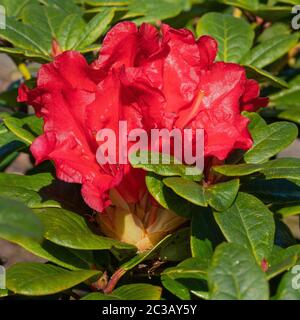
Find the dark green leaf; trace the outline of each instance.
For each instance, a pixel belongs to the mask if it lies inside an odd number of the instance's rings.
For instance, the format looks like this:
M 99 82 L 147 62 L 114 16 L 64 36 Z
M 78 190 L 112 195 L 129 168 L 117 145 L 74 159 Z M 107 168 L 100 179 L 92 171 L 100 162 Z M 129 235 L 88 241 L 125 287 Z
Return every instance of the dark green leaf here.
M 248 78 L 254 79 L 260 82 L 264 82 L 269 83 L 269 84 L 279 88 L 288 88 L 289 86 L 287 82 L 267 71 L 250 65 L 244 65 L 245 69 L 246 69 Z
M 83 250 L 102 250 L 115 248 L 118 249 L 134 249 L 133 246 L 109 238 L 96 235 L 90 230 L 84 218 L 81 216 L 67 210 L 55 208 L 46 208 L 44 209 L 35 209 L 34 212 L 39 216 L 45 227 L 45 238 L 52 242 L 68 248 Z
M 231 206 L 234 201 L 238 191 L 239 187 L 239 180 L 234 180 L 227 182 L 213 185 L 205 187 L 195 182 L 181 178 L 172 177 L 170 178 L 165 178 L 163 181 L 165 185 L 173 190 L 176 194 L 190 202 L 196 205 L 200 206 L 205 207 L 209 205 L 215 209 L 219 211 L 224 210 Z
M 198 258 L 191 258 L 184 261 L 175 267 L 169 268 L 163 271 L 161 275 L 161 279 L 164 286 L 167 289 L 180 299 L 185 300 L 191 300 L 191 291 L 202 291 L 207 289 L 205 282 L 207 275 L 206 265 Z
M 210 296 L 212 300 L 268 300 L 269 294 L 268 282 L 264 273 L 256 263 L 255 260 L 248 250 L 237 244 L 227 243 L 219 246 L 216 250 L 214 254 L 211 266 L 208 271 L 208 280 L 210 291 Z
M 245 154 L 244 158 L 247 163 L 256 164 L 264 162 L 284 149 L 292 143 L 296 138 L 298 134 L 297 126 L 291 123 L 287 122 L 278 122 L 267 125 L 265 121 L 256 113 L 246 113 L 247 116 L 251 121 L 248 127 L 252 137 L 254 141 L 252 148 Z
M 30 296 L 38 296 L 54 294 L 66 290 L 75 286 L 80 283 L 85 281 L 94 276 L 95 276 L 101 273 L 95 270 L 83 270 L 69 271 L 62 268 L 50 265 L 37 263 L 18 263 L 7 270 L 7 288 L 15 293 Z
M 11 200 L 10 199 L 0 198 L 0 238 L 1 238 L 18 243 L 25 239 L 28 239 L 37 241 L 41 241 L 43 236 L 43 226 L 38 218 L 30 209 L 25 206 L 20 202 Z
M 250 250 L 257 261 L 258 264 L 261 264 L 261 261 L 268 258 L 272 251 L 274 239 L 275 225 L 273 215 L 263 203 L 253 196 L 245 193 L 240 193 L 232 207 L 222 212 L 214 213 L 215 218 L 224 235 L 229 242 L 235 243 L 246 246 Z
M 290 35 L 279 35 L 270 39 L 265 41 L 254 48 L 242 59 L 241 63 L 243 64 L 250 65 L 254 66 L 258 68 L 263 68 L 267 66 L 275 61 L 284 55 L 297 44 L 299 37 L 297 33 Z

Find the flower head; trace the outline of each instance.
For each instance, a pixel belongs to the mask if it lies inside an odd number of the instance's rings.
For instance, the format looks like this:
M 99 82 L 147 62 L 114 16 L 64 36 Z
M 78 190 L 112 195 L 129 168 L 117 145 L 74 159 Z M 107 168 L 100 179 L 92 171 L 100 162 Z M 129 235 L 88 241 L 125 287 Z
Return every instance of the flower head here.
M 70 183 L 78 183 L 82 185 L 82 195 L 87 204 L 96 211 L 108 213 L 106 217 L 102 218 L 101 223 L 106 233 L 125 241 L 130 241 L 122 236 L 119 227 L 113 227 L 115 219 L 130 221 L 126 217 L 131 213 L 130 224 L 141 225 L 140 230 L 145 236 L 132 236 L 142 242 L 142 247 L 148 247 L 157 234 L 161 238 L 165 231 L 171 231 L 181 223 L 165 210 L 156 205 L 151 210 L 143 201 L 148 198 L 143 171 L 121 163 L 100 165 L 97 161 L 96 154 L 99 143 L 96 138 L 98 130 L 109 128 L 118 133 L 118 125 L 120 121 L 127 121 L 128 131 L 141 128 L 148 131 L 154 128 L 203 129 L 205 134 L 204 154 L 206 158 L 226 159 L 229 154 L 236 149 L 248 150 L 252 145 L 252 140 L 247 127 L 249 120 L 240 113 L 244 110 L 254 111 L 267 104 L 267 99 L 259 97 L 259 85 L 253 80 L 248 80 L 244 68 L 234 63 L 215 62 L 217 51 L 217 43 L 212 37 L 204 36 L 197 40 L 191 32 L 185 29 L 177 30 L 163 24 L 160 31 L 148 24 L 144 24 L 139 28 L 132 22 L 123 22 L 116 25 L 105 37 L 98 59 L 90 66 L 80 53 L 73 51 L 65 52 L 55 57 L 53 62 L 43 65 L 38 74 L 37 88 L 30 90 L 23 84 L 19 91 L 19 101 L 26 102 L 34 106 L 37 116 L 44 118 L 44 133 L 34 141 L 30 149 L 37 163 L 51 159 L 55 165 L 58 178 Z M 160 221 L 166 221 L 168 216 L 174 223 L 163 229 Z M 123 205 L 116 205 L 112 199 L 112 193 L 117 194 Z

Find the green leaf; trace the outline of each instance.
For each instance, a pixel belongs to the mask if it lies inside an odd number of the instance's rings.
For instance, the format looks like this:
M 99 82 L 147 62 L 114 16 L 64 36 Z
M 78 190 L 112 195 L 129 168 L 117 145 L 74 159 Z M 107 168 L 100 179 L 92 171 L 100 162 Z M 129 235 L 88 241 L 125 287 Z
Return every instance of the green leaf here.
M 28 208 L 21 203 L 17 201 L 9 200 L 11 199 L 0 198 L 0 237 L 10 241 L 17 242 L 17 243 L 25 239 L 31 239 L 37 241 L 41 241 L 43 236 L 43 225 L 35 214 Z
M 182 10 L 189 9 L 190 5 L 189 0 L 178 0 L 175 2 L 172 0 L 154 0 L 150 1 L 146 0 L 130 0 L 128 8 L 128 13 L 122 18 L 126 19 L 134 17 L 140 17 L 133 20 L 140 25 L 143 22 L 155 22 L 158 20 L 162 20 L 173 17 L 177 16 Z
M 8 129 L 16 135 L 16 136 L 27 144 L 30 145 L 36 137 L 42 134 L 42 127 L 43 121 L 35 116 L 29 116 L 22 118 L 18 118 L 14 116 L 10 116 L 12 117 L 7 117 L 3 120 Z
M 291 216 L 298 215 L 300 214 L 300 205 L 295 205 L 293 206 L 288 206 L 290 207 L 285 206 L 284 208 L 281 208 L 276 211 L 276 213 L 282 215 L 283 218 Z
M 7 30 L 0 30 L 0 37 L 10 42 L 15 48 L 5 47 L 1 47 L 0 50 L 6 52 L 13 54 L 23 55 L 27 57 L 36 57 L 48 60 L 52 60 L 52 39 L 56 40 L 61 50 L 64 51 L 75 49 L 81 52 L 87 52 L 92 51 L 95 47 L 94 42 L 101 36 L 112 20 L 114 15 L 114 11 L 110 9 L 96 15 L 87 24 L 83 18 L 83 13 L 77 5 L 71 0 L 66 5 L 56 0 L 39 0 L 41 1 L 31 2 L 25 6 L 20 15 L 21 19 L 18 20 L 12 17 L 7 20 Z
M 207 202 L 204 195 L 205 189 L 199 184 L 193 181 L 188 180 L 181 178 L 171 177 L 173 178 L 167 178 L 163 179 L 163 183 L 168 187 L 172 189 L 176 194 L 188 201 L 196 205 L 205 207 L 206 205 L 207 207 Z
M 39 191 L 48 186 L 55 180 L 52 175 L 47 173 L 43 174 L 39 174 L 30 176 L 25 176 L 13 174 L 0 173 L 0 196 L 21 201 L 25 203 L 29 208 L 57 207 L 61 207 L 59 203 L 53 200 L 44 200 L 44 195 L 41 193 Z
M 246 65 L 250 65 L 254 66 L 258 68 L 263 68 L 267 66 L 277 60 L 284 55 L 297 44 L 299 37 L 297 33 L 290 35 L 279 35 L 269 40 L 265 41 L 254 48 L 242 59 L 241 63 Z
M 26 145 L 16 137 L 13 133 L 8 130 L 6 126 L 2 123 L 0 123 L 0 170 L 2 171 L 18 156 L 18 152 L 22 150 Z
M 241 9 L 246 9 L 244 10 L 252 11 L 258 9 L 259 5 L 259 0 L 219 0 L 219 2 L 232 6 L 237 7 Z
M 158 254 L 161 259 L 165 261 L 181 261 L 191 257 L 190 246 L 190 230 L 189 228 L 185 228 L 175 232 L 162 244 Z
M 71 288 L 82 282 L 86 281 L 92 277 L 100 274 L 100 271 L 92 270 L 85 270 L 69 271 L 62 268 L 46 264 L 34 263 L 21 263 L 14 265 L 7 270 L 7 288 L 17 294 L 29 296 L 39 296 L 55 294 Z
M 165 269 L 161 275 L 161 280 L 165 288 L 167 289 L 180 299 L 185 300 L 191 300 L 191 291 L 205 291 L 207 288 L 205 281 L 207 276 L 207 266 L 198 258 L 191 258 L 182 262 L 175 267 Z
M 242 57 L 249 51 L 252 45 L 254 37 L 254 32 L 249 23 L 242 19 L 236 18 L 227 14 L 216 13 L 212 12 L 213 13 L 208 13 L 201 17 L 197 25 L 197 36 L 208 35 L 212 36 L 217 40 L 219 49 L 218 52 L 217 60 L 228 62 L 240 62 Z
M 267 125 L 265 121 L 256 113 L 245 113 L 246 115 L 251 121 L 248 127 L 252 137 L 254 141 L 252 148 L 245 154 L 244 158 L 247 163 L 255 164 L 264 162 L 284 149 L 290 145 L 296 138 L 298 134 L 297 126 L 291 123 L 287 122 L 278 122 Z
M 270 257 L 269 262 L 268 260 L 269 267 L 266 273 L 267 275 L 268 280 L 269 280 L 273 278 L 287 270 L 288 270 L 296 264 L 298 259 L 298 255 L 292 247 L 285 249 L 279 248 L 281 247 L 274 246 L 272 254 Z M 300 251 L 298 248 L 299 252 L 299 256 L 300 255 Z M 293 246 L 296 247 L 298 246 Z
M 295 266 L 284 275 L 278 287 L 277 292 L 275 298 L 278 300 L 300 300 L 300 266 L 299 268 L 300 261 L 298 261 L 298 265 L 296 266 Z
M 266 179 L 288 179 L 292 181 L 299 182 L 300 182 L 300 159 L 294 158 L 279 158 L 281 159 L 276 159 L 265 163 L 261 171 L 265 176 Z
M 214 215 L 217 222 L 227 240 L 232 243 L 243 245 L 250 250 L 260 266 L 262 259 L 267 259 L 272 251 L 274 239 L 275 225 L 272 212 L 270 212 L 266 206 L 259 200 L 253 196 L 245 193 L 240 193 L 232 207 L 222 212 L 215 212 Z
M 229 165 L 217 166 L 213 167 L 214 171 L 227 176 L 244 176 L 259 172 L 263 174 L 266 179 L 287 179 L 293 181 L 297 183 L 300 182 L 300 159 L 294 158 L 280 158 L 261 164 L 249 164 Z
M 271 106 L 276 106 L 278 109 L 283 110 L 288 110 L 289 107 L 293 108 L 298 107 L 300 106 L 299 101 L 300 88 L 300 84 L 294 84 L 290 89 L 279 91 L 281 92 L 271 95 L 270 98 Z
M 176 162 L 177 160 L 172 156 L 166 154 L 144 151 L 140 151 L 140 153 L 138 154 L 133 153 L 129 155 L 129 160 L 131 164 L 134 168 L 139 168 L 149 172 L 152 172 L 158 175 L 171 177 L 172 176 L 180 176 L 190 178 L 196 181 L 200 181 L 202 177 L 202 172 L 195 167 L 190 167 Z M 157 162 L 157 164 L 154 163 Z M 192 173 L 192 175 L 189 174 Z
M 190 217 L 194 209 L 195 211 L 195 206 L 191 203 L 183 199 L 177 195 L 163 183 L 162 178 L 150 172 L 146 177 L 146 184 L 148 189 L 150 193 L 157 202 L 163 207 L 172 211 L 181 216 L 186 217 Z
M 0 289 L 0 298 L 3 298 L 8 296 L 9 294 L 7 289 Z
M 230 243 L 226 243 L 219 246 L 214 253 L 212 264 L 208 271 L 208 280 L 210 291 L 210 296 L 212 300 L 268 300 L 269 296 L 269 290 L 266 276 L 247 249 L 237 244 Z
M 259 178 L 257 179 L 252 179 L 248 181 L 243 184 L 242 189 L 245 192 L 250 193 L 262 199 L 262 201 L 266 203 L 279 204 L 283 204 L 287 205 L 292 202 L 300 201 L 300 186 L 299 186 L 293 182 L 289 181 L 285 179 L 273 179 L 267 180 Z
M 287 248 L 287 247 L 296 245 L 297 241 L 289 228 L 283 221 L 278 218 L 280 217 L 275 216 L 275 245 L 279 246 L 283 248 Z
M 264 168 L 263 167 L 262 165 L 254 164 L 240 164 L 236 165 L 228 165 L 214 166 L 213 169 L 214 171 L 223 175 L 231 177 L 246 176 L 260 171 Z
M 166 178 L 162 181 L 166 186 L 172 189 L 176 194 L 190 202 L 196 205 L 200 206 L 205 207 L 209 205 L 215 209 L 219 211 L 224 210 L 231 206 L 234 201 L 238 191 L 239 187 L 239 180 L 234 180 L 227 182 L 213 185 L 208 187 L 204 187 L 197 183 L 192 181 L 181 178 L 172 177 L 170 178 Z
M 258 40 L 258 42 L 262 43 L 273 38 L 274 37 L 281 35 L 287 35 L 291 33 L 290 27 L 286 24 L 282 23 L 275 23 L 269 27 L 262 32 L 259 36 L 257 40 Z
M 222 183 L 215 184 L 205 188 L 205 197 L 209 205 L 213 208 L 218 211 L 222 211 L 225 210 L 230 207 L 233 203 L 237 195 L 239 188 L 239 179 L 235 179 L 230 181 Z
M 92 293 L 85 296 L 80 300 L 160 300 L 162 288 L 148 284 L 144 284 L 140 283 L 138 284 L 131 284 L 122 286 L 116 289 L 110 294 L 108 295 L 100 293 Z
M 95 42 L 104 32 L 112 20 L 114 16 L 114 10 L 103 10 L 105 11 L 101 12 L 93 17 L 85 27 L 83 31 L 81 33 L 79 37 L 77 37 L 75 45 L 72 47 L 76 50 L 77 50 L 81 51 L 81 48 L 85 48 L 89 46 Z
M 32 26 L 23 24 L 15 18 L 7 17 L 6 20 L 6 29 L 0 29 L 0 38 L 1 38 L 13 44 L 16 48 L 21 50 L 25 55 L 44 58 L 44 59 L 49 60 L 49 53 L 51 50 L 51 39 L 44 36 L 44 33 L 39 29 Z
M 191 239 L 190 241 L 192 256 L 201 259 L 201 262 L 209 265 L 212 257 L 213 251 L 213 245 L 218 244 L 224 240 L 219 228 L 214 219 L 211 210 L 201 211 L 200 212 L 196 212 L 193 214 L 191 226 Z
M 42 209 L 35 209 L 34 211 L 40 218 L 45 228 L 45 238 L 58 245 L 69 248 L 83 250 L 98 250 L 113 249 L 111 248 L 133 250 L 134 246 L 117 241 L 109 238 L 96 235 L 90 230 L 84 218 L 81 216 L 67 210 L 55 208 L 46 208 Z
M 280 78 L 275 76 L 271 73 L 265 70 L 249 65 L 244 65 L 245 69 L 246 69 L 248 78 L 254 79 L 260 82 L 265 82 L 275 87 L 282 88 L 287 88 L 289 87 L 288 83 Z
M 130 2 L 130 0 L 84 0 L 82 1 L 91 6 L 125 6 L 129 4 Z
M 4 8 L 5 6 L 6 13 L 8 17 L 18 17 L 24 8 L 31 0 L 0 0 L 0 6 L 1 4 Z

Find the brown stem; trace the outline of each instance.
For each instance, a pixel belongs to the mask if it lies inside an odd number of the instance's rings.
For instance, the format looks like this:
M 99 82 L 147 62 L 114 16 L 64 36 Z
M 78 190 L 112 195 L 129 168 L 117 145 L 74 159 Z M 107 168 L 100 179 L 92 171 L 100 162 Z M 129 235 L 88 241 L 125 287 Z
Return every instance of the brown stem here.
M 106 294 L 108 294 L 112 292 L 120 279 L 126 272 L 126 270 L 122 269 L 118 269 L 112 276 L 109 281 L 106 287 L 103 291 Z

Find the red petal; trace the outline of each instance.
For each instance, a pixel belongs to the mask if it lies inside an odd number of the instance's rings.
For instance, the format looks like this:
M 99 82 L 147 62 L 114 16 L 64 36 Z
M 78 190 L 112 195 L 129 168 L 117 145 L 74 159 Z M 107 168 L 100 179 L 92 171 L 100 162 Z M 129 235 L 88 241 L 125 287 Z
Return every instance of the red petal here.
M 200 59 L 201 67 L 206 69 L 207 68 L 211 66 L 214 62 L 217 54 L 218 48 L 218 44 L 216 40 L 209 36 L 201 36 L 197 42 L 200 54 Z
M 230 152 L 237 148 L 248 150 L 252 145 L 252 141 L 247 128 L 248 119 L 240 115 L 240 99 L 244 91 L 246 81 L 246 77 L 244 69 L 238 65 L 226 63 L 215 63 L 211 69 L 203 73 L 200 81 L 199 90 L 204 92 L 204 96 L 198 108 L 198 113 L 193 124 L 195 128 L 203 128 L 205 131 L 205 156 L 215 156 L 220 160 L 224 160 Z M 185 117 L 182 114 L 179 118 Z
M 247 80 L 245 89 L 245 93 L 241 99 L 241 108 L 246 111 L 253 112 L 257 111 L 259 108 L 266 107 L 269 102 L 269 98 L 259 97 L 260 93 L 260 89 L 259 85 L 256 81 L 251 79 L 252 80 Z

